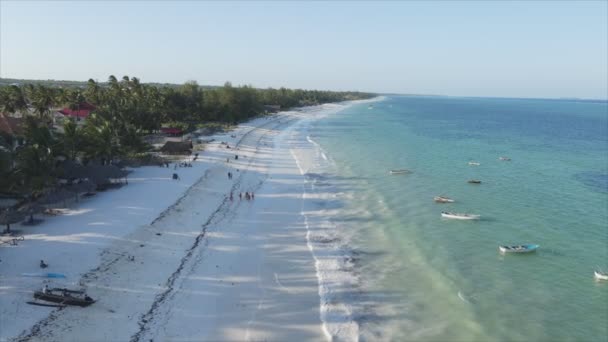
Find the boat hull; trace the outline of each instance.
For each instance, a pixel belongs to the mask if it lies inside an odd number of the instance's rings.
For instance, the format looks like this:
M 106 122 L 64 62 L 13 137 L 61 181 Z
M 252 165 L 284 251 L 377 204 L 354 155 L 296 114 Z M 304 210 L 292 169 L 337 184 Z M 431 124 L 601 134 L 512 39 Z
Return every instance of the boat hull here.
M 464 214 L 443 213 L 442 214 L 441 212 L 441 217 L 444 218 L 448 219 L 467 220 L 476 220 L 480 219 L 480 215 Z
M 608 280 L 608 274 L 603 274 L 597 271 L 595 271 L 594 274 L 595 279 L 600 280 Z
M 530 244 L 528 245 L 504 246 L 499 246 L 499 251 L 502 253 L 515 253 L 513 254 L 530 253 L 534 252 L 541 246 L 533 244 Z
M 84 299 L 76 297 L 70 296 L 71 295 L 64 296 L 51 293 L 46 293 L 46 294 L 41 291 L 37 291 L 33 294 L 35 299 L 43 300 L 49 302 L 58 303 L 64 305 L 71 305 L 85 307 L 95 303 L 95 300 L 87 301 Z
M 409 170 L 391 170 L 390 169 L 389 174 L 408 174 L 412 172 Z

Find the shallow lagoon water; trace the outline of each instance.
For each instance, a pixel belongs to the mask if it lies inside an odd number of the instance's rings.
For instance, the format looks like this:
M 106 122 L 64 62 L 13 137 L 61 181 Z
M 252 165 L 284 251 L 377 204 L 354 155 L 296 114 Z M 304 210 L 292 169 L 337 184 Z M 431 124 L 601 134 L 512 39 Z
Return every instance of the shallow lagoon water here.
M 389 96 L 379 103 L 356 105 L 312 123 L 306 128 L 309 139 L 318 145 L 320 152 L 316 167 L 308 172 L 323 174 L 322 192 L 333 192 L 340 204 L 328 211 L 326 219 L 340 236 L 341 249 L 350 256 L 348 268 L 359 280 L 349 284 L 351 290 L 333 299 L 350 306 L 351 317 L 359 326 L 359 336 L 364 339 L 451 341 L 604 340 L 608 334 L 608 282 L 594 281 L 593 272 L 598 267 L 608 271 L 608 106 L 606 102 L 548 100 Z M 536 254 L 529 255 L 500 255 L 498 244 L 516 244 L 535 243 L 542 245 Z M 442 210 L 480 214 L 481 220 L 472 222 L 440 219 Z M 437 195 L 447 195 L 457 200 L 452 204 L 435 204 L 432 198 Z M 412 174 L 389 175 L 389 169 L 412 169 Z M 468 179 L 481 179 L 482 185 L 467 184 Z M 511 157 L 511 161 L 500 161 L 501 156 Z M 479 166 L 468 165 L 470 161 L 479 162 Z

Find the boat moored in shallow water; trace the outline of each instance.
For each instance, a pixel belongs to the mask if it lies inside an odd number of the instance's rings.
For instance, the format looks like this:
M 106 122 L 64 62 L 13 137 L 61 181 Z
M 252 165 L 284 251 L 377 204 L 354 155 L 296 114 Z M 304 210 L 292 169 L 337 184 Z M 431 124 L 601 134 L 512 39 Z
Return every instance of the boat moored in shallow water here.
M 597 270 L 595 272 L 594 270 L 594 275 L 595 279 L 600 280 L 608 280 L 608 273 Z
M 460 213 L 442 212 L 441 215 L 444 218 L 452 219 L 469 220 L 476 220 L 480 218 L 480 215 L 472 214 Z
M 478 166 L 481 164 L 478 162 L 468 162 L 468 165 L 474 166 Z
M 501 253 L 526 253 L 535 252 L 540 246 L 536 244 L 526 244 L 524 245 L 507 245 L 499 246 L 499 249 Z
M 477 180 L 473 179 L 474 180 L 469 180 L 468 183 L 473 184 L 481 184 L 481 180 Z
M 454 200 L 448 197 L 442 196 L 436 196 L 435 198 L 434 196 L 434 201 L 438 203 L 451 203 L 455 202 Z
M 407 174 L 412 173 L 412 171 L 405 169 L 399 169 L 395 170 L 390 170 L 389 173 L 392 174 Z
M 511 158 L 502 156 L 498 158 L 500 159 L 498 160 L 505 161 L 511 161 Z

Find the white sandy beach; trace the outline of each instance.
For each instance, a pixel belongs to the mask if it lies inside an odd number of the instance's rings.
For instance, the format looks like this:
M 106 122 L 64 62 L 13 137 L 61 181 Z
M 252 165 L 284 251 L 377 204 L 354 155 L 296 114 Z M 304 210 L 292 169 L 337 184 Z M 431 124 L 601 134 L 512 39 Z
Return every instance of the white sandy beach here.
M 295 148 L 290 141 L 294 124 L 305 118 L 339 109 L 342 105 L 327 105 L 253 120 L 224 135 L 213 137 L 217 140 L 209 144 L 191 168 L 144 167 L 136 169 L 129 177 L 129 185 L 117 190 L 100 193 L 73 206 L 63 215 L 45 218 L 43 223 L 34 227 L 13 226 L 26 237 L 17 246 L 1 245 L 0 254 L 0 340 L 88 341 L 243 340 L 322 340 L 331 338 L 327 326 L 321 323 L 319 289 L 315 261 L 307 240 L 307 228 L 302 214 L 304 181 L 302 160 L 297 164 L 294 154 L 306 155 L 305 146 Z M 59 309 L 28 305 L 34 292 L 45 284 L 54 287 L 84 288 L 98 302 L 86 308 L 70 307 Z M 26 272 L 40 272 L 38 264 L 42 258 L 51 266 L 44 271 L 64 273 L 67 279 L 51 279 L 20 276 Z M 255 191 L 255 201 L 240 200 L 238 193 Z M 173 172 L 179 173 L 180 181 L 170 179 Z M 219 141 L 226 141 L 232 148 L 227 150 Z M 231 181 L 227 176 L 229 170 L 234 176 Z

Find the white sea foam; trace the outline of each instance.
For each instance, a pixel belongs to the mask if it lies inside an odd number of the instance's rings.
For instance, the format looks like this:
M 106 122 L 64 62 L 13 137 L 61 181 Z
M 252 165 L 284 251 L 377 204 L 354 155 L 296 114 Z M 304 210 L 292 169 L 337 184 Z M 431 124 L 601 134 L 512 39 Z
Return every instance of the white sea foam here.
M 305 178 L 305 183 L 303 189 L 303 204 L 302 213 L 307 231 L 306 237 L 308 246 L 314 259 L 317 277 L 319 282 L 320 312 L 324 332 L 330 340 L 358 341 L 359 337 L 359 327 L 354 318 L 353 309 L 348 298 L 357 286 L 359 279 L 350 271 L 351 267 L 348 253 L 347 242 L 336 225 L 330 218 L 335 215 L 340 206 L 335 200 L 341 195 L 331 184 L 330 178 L 334 167 L 333 162 L 322 149 L 320 145 L 307 134 L 311 120 L 306 120 L 296 127 L 294 133 L 293 147 L 291 151 L 301 173 Z M 321 114 L 323 116 L 341 109 L 335 106 Z

